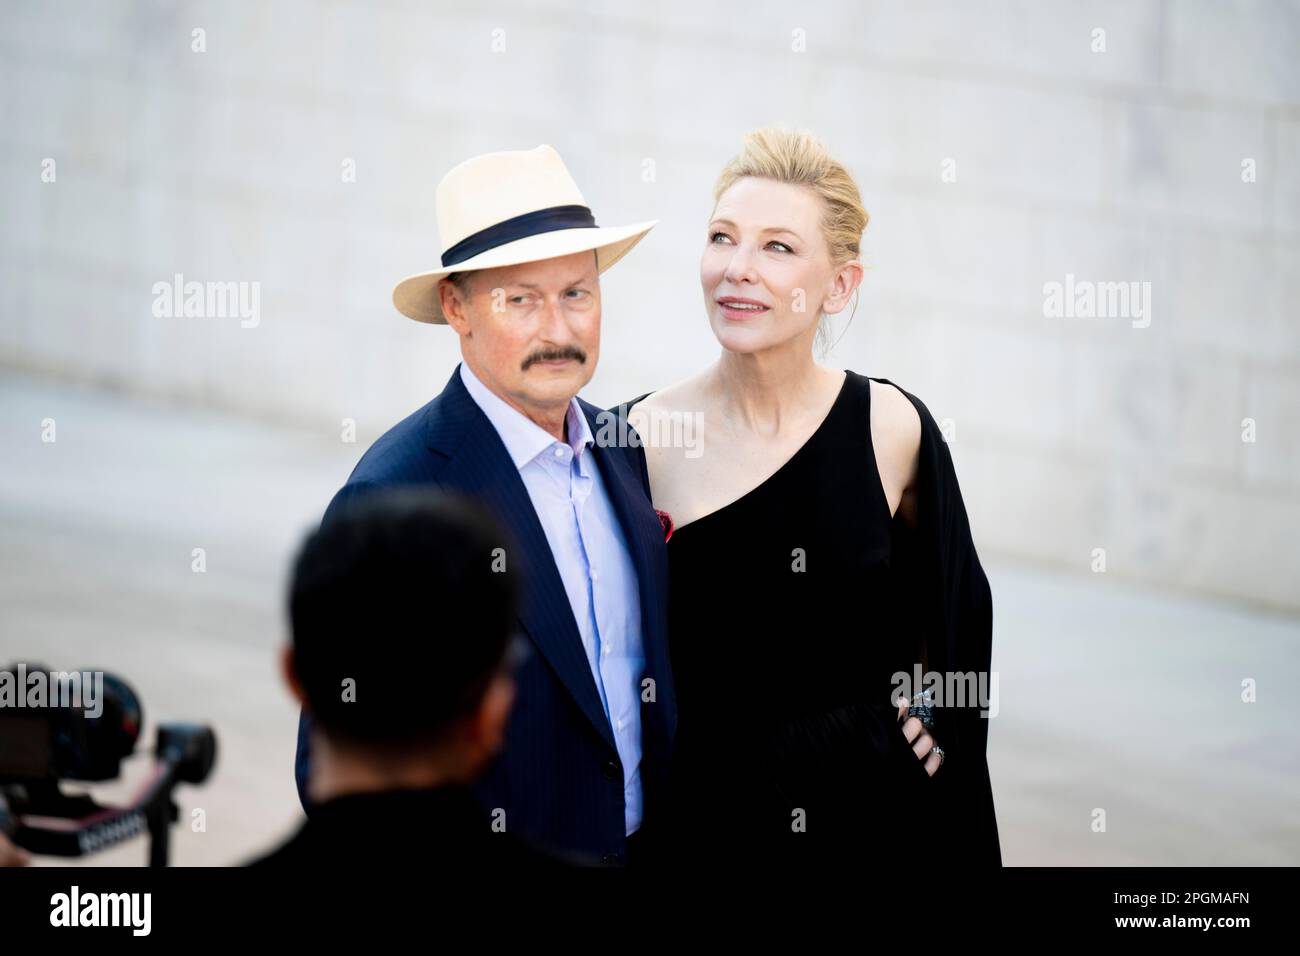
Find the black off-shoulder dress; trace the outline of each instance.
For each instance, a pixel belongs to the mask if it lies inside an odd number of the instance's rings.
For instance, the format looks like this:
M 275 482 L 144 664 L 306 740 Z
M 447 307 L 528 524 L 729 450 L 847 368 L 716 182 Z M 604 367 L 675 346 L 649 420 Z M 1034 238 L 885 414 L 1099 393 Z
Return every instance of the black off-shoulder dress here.
M 670 569 L 669 640 L 678 704 L 668 851 L 673 859 L 734 865 L 781 864 L 916 866 L 927 858 L 941 865 L 957 849 L 941 798 L 956 741 L 934 734 L 950 755 L 931 778 L 908 744 L 891 698 L 898 672 L 911 674 L 935 635 L 934 594 L 924 591 L 922 541 L 890 508 L 879 476 L 870 431 L 869 378 L 849 371 L 829 414 L 802 447 L 775 473 L 734 502 L 674 530 L 667 544 Z

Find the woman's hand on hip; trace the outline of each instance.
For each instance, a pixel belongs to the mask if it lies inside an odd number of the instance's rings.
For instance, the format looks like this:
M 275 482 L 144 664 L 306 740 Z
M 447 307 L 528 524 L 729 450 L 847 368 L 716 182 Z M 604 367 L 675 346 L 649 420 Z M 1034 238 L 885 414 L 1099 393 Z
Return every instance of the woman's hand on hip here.
M 933 752 L 936 742 L 930 733 L 925 730 L 921 720 L 916 717 L 908 717 L 904 719 L 909 707 L 909 701 L 904 699 L 899 706 L 898 718 L 903 721 L 903 732 L 918 759 L 922 761 L 926 771 L 930 776 L 934 775 L 941 765 L 942 759 L 938 753 Z

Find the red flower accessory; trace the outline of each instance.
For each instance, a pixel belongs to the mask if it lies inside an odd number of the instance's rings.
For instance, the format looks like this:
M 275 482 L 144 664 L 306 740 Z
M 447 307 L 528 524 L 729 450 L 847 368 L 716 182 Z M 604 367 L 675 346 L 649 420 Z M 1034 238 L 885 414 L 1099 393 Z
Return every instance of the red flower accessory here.
M 659 519 L 665 535 L 664 539 L 666 543 L 671 537 L 674 529 L 674 525 L 671 516 L 668 512 L 657 509 L 654 510 Z

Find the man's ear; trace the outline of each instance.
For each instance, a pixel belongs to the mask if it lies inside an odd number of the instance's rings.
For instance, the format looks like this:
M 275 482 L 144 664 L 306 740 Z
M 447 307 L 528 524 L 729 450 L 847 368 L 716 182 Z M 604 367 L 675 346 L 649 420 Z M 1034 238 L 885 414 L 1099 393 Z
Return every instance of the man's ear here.
M 282 648 L 279 655 L 279 661 L 282 678 L 293 696 L 301 706 L 305 706 L 306 702 L 305 693 L 296 672 L 293 648 L 290 643 L 286 643 Z
M 486 691 L 472 722 L 472 732 L 486 756 L 494 754 L 503 746 L 507 726 L 516 691 L 514 680 L 507 674 L 501 673 L 493 678 Z
M 467 336 L 471 333 L 465 303 L 461 298 L 460 294 L 454 283 L 447 278 L 443 278 L 438 284 L 437 288 L 440 298 L 441 307 L 448 324 L 461 336 Z

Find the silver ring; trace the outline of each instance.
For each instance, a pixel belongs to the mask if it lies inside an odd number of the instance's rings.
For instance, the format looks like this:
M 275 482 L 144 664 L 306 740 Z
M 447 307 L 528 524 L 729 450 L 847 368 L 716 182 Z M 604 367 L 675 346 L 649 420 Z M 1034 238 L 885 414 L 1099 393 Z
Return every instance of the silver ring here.
M 908 716 L 915 716 L 921 721 L 923 728 L 927 731 L 933 731 L 935 726 L 933 709 L 930 703 L 931 698 L 929 689 L 913 696 L 909 702 Z
M 930 753 L 939 755 L 940 759 L 939 767 L 941 768 L 946 758 L 945 752 L 941 747 L 937 746 L 932 746 Z

